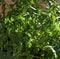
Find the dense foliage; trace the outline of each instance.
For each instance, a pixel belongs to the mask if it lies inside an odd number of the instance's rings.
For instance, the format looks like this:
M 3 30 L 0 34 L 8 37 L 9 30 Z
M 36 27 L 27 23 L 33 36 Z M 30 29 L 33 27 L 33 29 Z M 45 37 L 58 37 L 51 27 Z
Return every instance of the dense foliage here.
M 12 0 L 16 2 L 16 4 L 15 2 L 16 6 L 15 9 L 13 5 L 11 5 L 9 6 L 10 10 L 8 14 L 9 15 L 2 15 L 4 16 L 0 18 L 0 59 L 59 59 L 60 57 L 60 17 L 59 19 L 60 15 L 60 2 L 50 1 L 49 2 L 48 8 L 47 8 L 43 10 L 41 6 L 37 3 L 40 1 L 36 0 Z

